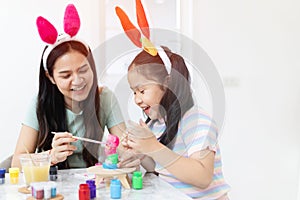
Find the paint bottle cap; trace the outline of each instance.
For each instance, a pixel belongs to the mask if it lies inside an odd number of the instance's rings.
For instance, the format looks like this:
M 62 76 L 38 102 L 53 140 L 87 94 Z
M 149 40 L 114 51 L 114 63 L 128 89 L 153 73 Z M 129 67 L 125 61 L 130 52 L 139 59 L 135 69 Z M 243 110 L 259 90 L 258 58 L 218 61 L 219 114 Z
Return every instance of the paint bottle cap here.
M 9 168 L 9 173 L 19 173 L 20 169 L 19 171 L 19 168 Z
M 52 181 L 49 181 L 49 184 L 52 188 L 57 187 L 57 183 Z
M 5 174 L 6 173 L 6 169 L 4 168 L 0 168 L 0 174 Z
M 133 176 L 137 177 L 141 177 L 142 176 L 142 172 L 140 171 L 135 171 L 134 173 L 133 171 Z
M 57 175 L 58 169 L 58 167 L 56 166 L 51 166 L 49 172 L 50 175 Z
M 86 182 L 89 186 L 94 185 L 95 185 L 95 180 L 89 179 L 91 180 L 86 180 Z
M 80 184 L 79 189 L 79 200 L 89 200 L 90 198 L 90 194 L 89 185 L 87 184 Z
M 112 185 L 121 185 L 120 180 L 118 179 L 112 179 L 111 182 Z

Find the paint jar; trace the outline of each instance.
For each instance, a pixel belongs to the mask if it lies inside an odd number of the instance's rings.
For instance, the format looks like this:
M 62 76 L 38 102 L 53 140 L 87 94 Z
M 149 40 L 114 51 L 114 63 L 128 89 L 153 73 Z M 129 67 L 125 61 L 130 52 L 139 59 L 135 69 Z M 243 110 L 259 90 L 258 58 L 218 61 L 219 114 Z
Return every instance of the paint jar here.
M 31 190 L 31 194 L 34 198 L 36 196 L 35 189 L 35 188 L 38 183 L 33 182 L 30 184 Z
M 10 182 L 12 184 L 18 184 L 19 180 L 19 170 L 20 172 L 19 168 L 9 168 Z
M 47 200 L 51 199 L 51 186 L 48 182 L 45 186 L 44 184 L 44 199 Z
M 80 184 L 79 189 L 79 200 L 90 200 L 90 194 L 89 185 L 87 184 Z
M 58 167 L 56 166 L 51 166 L 49 172 L 49 177 L 50 181 L 56 181 L 58 177 L 57 175 L 58 169 Z
M 4 184 L 5 182 L 5 177 L 6 169 L 4 168 L 0 168 L 0 184 Z
M 95 180 L 88 180 L 85 182 L 89 185 L 90 193 L 90 198 L 92 199 L 96 197 L 96 189 Z
M 110 193 L 111 199 L 120 199 L 121 197 L 121 184 L 119 179 L 112 179 L 110 185 Z
M 143 188 L 143 183 L 142 172 L 140 171 L 135 171 L 134 173 L 133 171 L 132 182 L 132 188 L 138 190 Z
M 40 200 L 44 199 L 44 185 L 40 183 L 37 183 L 34 188 L 34 196 L 33 196 L 36 200 Z
M 57 193 L 57 188 L 56 190 L 57 186 L 57 183 L 56 183 L 52 181 L 50 182 L 49 183 L 50 187 L 51 185 L 51 198 L 52 198 L 56 197 Z

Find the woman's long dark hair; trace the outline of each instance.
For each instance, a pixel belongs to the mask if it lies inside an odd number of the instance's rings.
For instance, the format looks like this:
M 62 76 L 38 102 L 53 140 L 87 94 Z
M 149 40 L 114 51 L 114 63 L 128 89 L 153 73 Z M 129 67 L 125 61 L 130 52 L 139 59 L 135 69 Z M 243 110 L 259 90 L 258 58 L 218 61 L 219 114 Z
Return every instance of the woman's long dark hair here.
M 188 109 L 189 110 L 194 104 L 192 96 L 190 84 L 190 77 L 188 69 L 185 63 L 183 58 L 179 55 L 171 52 L 167 47 L 162 47 L 166 53 L 170 60 L 172 67 L 169 75 L 167 71 L 162 60 L 158 55 L 152 56 L 148 53 L 144 51 L 140 52 L 135 58 L 129 66 L 128 71 L 134 68 L 137 68 L 145 66 L 148 69 L 144 70 L 139 70 L 140 74 L 145 77 L 156 81 L 164 86 L 167 79 L 167 86 L 165 86 L 166 90 L 160 102 L 160 114 L 164 117 L 166 125 L 166 129 L 160 137 L 159 139 L 161 143 L 169 147 L 169 148 L 173 148 L 178 129 L 178 125 L 182 117 Z M 150 118 L 146 119 L 146 123 L 150 121 Z
M 39 134 L 37 147 L 39 152 L 51 149 L 52 140 L 54 135 L 50 133 L 53 131 L 60 132 L 69 131 L 67 121 L 65 103 L 63 94 L 58 90 L 57 86 L 52 83 L 46 75 L 43 64 L 43 60 L 41 59 L 39 79 L 39 88 L 37 106 L 37 115 L 39 126 Z M 49 55 L 47 61 L 47 68 L 49 76 L 53 77 L 53 65 L 58 58 L 68 52 L 72 51 L 76 51 L 86 56 L 93 72 L 93 84 L 88 96 L 87 99 L 80 103 L 83 113 L 85 129 L 85 137 L 86 137 L 98 140 L 102 140 L 103 132 L 100 125 L 99 115 L 100 107 L 100 101 L 95 64 L 92 53 L 85 45 L 78 41 L 69 41 L 61 44 L 54 48 Z M 95 165 L 98 161 L 97 157 L 98 153 L 98 144 L 87 144 L 83 143 L 83 153 L 82 151 L 83 158 L 87 165 L 87 167 Z M 67 160 L 57 164 L 60 169 L 69 168 Z

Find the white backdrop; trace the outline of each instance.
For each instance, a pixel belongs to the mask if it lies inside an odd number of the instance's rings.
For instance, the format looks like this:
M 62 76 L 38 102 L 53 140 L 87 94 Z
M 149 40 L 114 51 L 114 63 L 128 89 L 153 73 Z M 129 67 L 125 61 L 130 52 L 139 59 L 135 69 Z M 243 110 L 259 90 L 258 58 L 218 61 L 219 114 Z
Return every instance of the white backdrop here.
M 300 46 L 300 28 L 299 24 L 300 16 L 300 2 L 292 0 L 253 0 L 240 1 L 236 0 L 221 1 L 209 0 L 180 1 L 181 22 L 180 28 L 183 33 L 192 38 L 201 45 L 212 59 L 219 71 L 224 81 L 226 97 L 226 119 L 222 134 L 221 143 L 225 176 L 232 188 L 230 195 L 233 200 L 263 200 L 267 199 L 278 200 L 284 199 L 293 200 L 300 200 L 300 122 L 300 81 L 298 77 L 300 73 L 300 62 L 299 58 Z M 49 1 L 31 0 L 1 1 L 0 10 L 0 33 L 1 70 L 0 89 L 1 93 L 0 102 L 2 106 L 0 125 L 1 136 L 0 145 L 0 161 L 12 153 L 20 128 L 20 124 L 25 112 L 27 104 L 37 89 L 38 69 L 41 52 L 44 45 L 39 38 L 35 24 L 36 16 L 41 15 L 47 18 L 62 30 L 63 11 L 67 3 L 75 2 L 82 20 L 82 27 L 79 33 L 80 37 L 85 38 L 92 48 L 100 44 L 105 37 L 106 26 L 102 19 L 105 15 L 105 2 L 96 0 L 82 1 L 50 0 Z M 161 10 L 155 15 L 168 15 Z M 162 0 L 154 2 L 165 2 Z M 174 0 L 164 0 L 168 2 Z

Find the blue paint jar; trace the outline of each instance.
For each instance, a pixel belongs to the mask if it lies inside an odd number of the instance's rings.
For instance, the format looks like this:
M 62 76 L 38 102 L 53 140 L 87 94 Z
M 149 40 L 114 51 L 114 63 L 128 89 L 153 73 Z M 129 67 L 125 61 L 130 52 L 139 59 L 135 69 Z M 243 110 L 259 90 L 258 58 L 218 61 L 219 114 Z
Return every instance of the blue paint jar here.
M 52 181 L 50 182 L 51 190 L 51 198 L 55 198 L 57 194 L 57 189 L 56 191 L 57 185 L 58 184 Z
M 119 179 L 112 179 L 110 185 L 110 193 L 111 199 L 120 199 L 121 197 L 121 184 Z
M 6 169 L 4 168 L 0 168 L 0 184 L 4 184 L 5 182 L 5 177 Z

